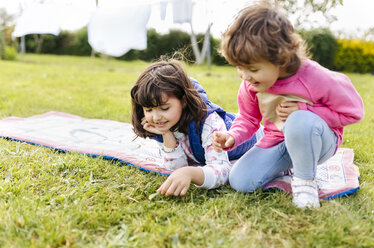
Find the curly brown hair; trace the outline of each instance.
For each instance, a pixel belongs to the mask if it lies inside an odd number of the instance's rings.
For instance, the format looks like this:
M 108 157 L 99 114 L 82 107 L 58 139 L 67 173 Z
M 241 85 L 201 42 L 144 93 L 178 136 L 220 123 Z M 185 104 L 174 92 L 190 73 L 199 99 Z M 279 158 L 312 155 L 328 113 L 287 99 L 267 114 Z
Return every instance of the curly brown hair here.
M 300 35 L 295 32 L 292 23 L 280 11 L 266 2 L 261 2 L 243 9 L 239 12 L 234 21 L 222 35 L 221 46 L 220 52 L 225 57 L 228 62 L 234 66 L 241 66 L 246 67 L 251 64 L 257 62 L 266 61 L 284 68 L 287 73 L 294 73 L 298 70 L 304 59 L 308 57 L 305 44 Z
M 202 98 L 194 87 L 179 61 L 173 59 L 165 62 L 165 60 L 156 62 L 148 66 L 139 77 L 131 90 L 132 108 L 132 123 L 134 131 L 139 137 L 152 137 L 156 135 L 149 132 L 144 129 L 141 123 L 144 116 L 143 107 L 151 108 L 159 106 L 163 104 L 162 99 L 162 95 L 164 94 L 178 98 L 181 102 L 183 107 L 182 115 L 178 123 L 170 129 L 173 131 L 178 131 L 188 135 L 188 126 L 191 121 L 195 121 L 199 125 L 204 119 L 206 109 L 206 105 Z

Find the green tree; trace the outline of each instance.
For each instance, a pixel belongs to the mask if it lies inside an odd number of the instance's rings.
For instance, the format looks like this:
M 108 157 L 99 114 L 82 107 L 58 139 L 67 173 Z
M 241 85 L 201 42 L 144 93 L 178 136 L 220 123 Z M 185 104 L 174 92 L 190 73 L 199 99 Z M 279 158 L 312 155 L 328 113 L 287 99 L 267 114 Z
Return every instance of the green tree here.
M 330 14 L 328 11 L 340 5 L 343 5 L 343 0 L 272 0 L 274 4 L 278 4 L 284 9 L 291 15 L 297 19 L 295 25 L 297 28 L 306 23 L 311 23 L 310 15 L 318 12 L 322 14 L 322 16 L 326 19 L 326 23 L 330 23 L 336 20 L 336 17 Z
M 6 28 L 10 25 L 14 18 L 14 16 L 7 13 L 7 12 L 4 8 L 0 8 L 0 58 L 3 59 L 5 55 L 5 50 L 6 42 L 5 38 Z

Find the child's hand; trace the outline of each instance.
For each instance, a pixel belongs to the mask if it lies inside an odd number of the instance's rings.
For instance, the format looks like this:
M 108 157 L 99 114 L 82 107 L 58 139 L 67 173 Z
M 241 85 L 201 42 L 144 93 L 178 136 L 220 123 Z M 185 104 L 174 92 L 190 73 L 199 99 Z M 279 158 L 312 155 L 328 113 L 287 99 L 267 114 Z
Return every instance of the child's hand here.
M 161 135 L 165 133 L 165 132 L 158 129 L 153 125 L 145 120 L 145 118 L 143 118 L 141 123 L 144 129 L 149 132 L 155 134 L 159 134 Z
M 281 121 L 286 121 L 286 120 L 291 113 L 300 109 L 299 108 L 298 102 L 290 101 L 285 101 L 287 102 L 280 103 L 276 108 L 276 112 L 279 117 Z
M 229 148 L 233 146 L 235 142 L 234 138 L 226 132 L 214 132 L 213 135 L 213 139 L 212 144 L 216 152 L 220 152 L 225 148 Z
M 189 170 L 190 169 L 187 165 L 187 167 L 183 167 L 178 169 L 171 174 L 167 179 L 160 187 L 157 191 L 158 192 L 166 196 L 170 196 L 172 195 L 177 196 L 181 196 L 185 195 L 189 188 L 192 180 Z

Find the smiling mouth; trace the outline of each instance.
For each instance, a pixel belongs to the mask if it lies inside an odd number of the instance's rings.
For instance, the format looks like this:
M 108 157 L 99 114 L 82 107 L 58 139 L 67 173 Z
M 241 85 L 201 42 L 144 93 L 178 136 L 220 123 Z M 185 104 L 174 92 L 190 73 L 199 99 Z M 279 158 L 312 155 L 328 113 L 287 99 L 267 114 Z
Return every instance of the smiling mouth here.
M 254 86 L 256 86 L 260 85 L 260 82 L 253 82 L 252 84 L 252 82 L 250 83 Z
M 159 126 L 157 127 L 162 127 L 166 125 L 167 123 L 167 121 L 163 122 L 156 122 L 155 125 Z

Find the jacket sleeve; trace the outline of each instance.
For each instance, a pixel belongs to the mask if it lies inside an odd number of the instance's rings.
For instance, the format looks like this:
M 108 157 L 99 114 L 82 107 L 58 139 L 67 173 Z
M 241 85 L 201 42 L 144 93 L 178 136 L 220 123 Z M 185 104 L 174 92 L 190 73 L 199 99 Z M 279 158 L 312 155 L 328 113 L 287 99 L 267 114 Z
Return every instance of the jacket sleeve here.
M 235 148 L 244 142 L 252 137 L 256 131 L 260 128 L 260 124 L 262 117 L 259 107 L 255 91 L 251 91 L 249 83 L 244 80 L 239 89 L 238 96 L 238 100 L 239 112 L 234 121 L 228 133 L 233 137 L 235 141 L 234 146 L 226 150 L 231 150 Z
M 204 124 L 201 136 L 202 143 L 205 153 L 205 158 L 206 162 L 205 166 L 200 166 L 204 173 L 204 183 L 200 187 L 208 189 L 216 188 L 228 182 L 229 175 L 232 165 L 229 160 L 227 152 L 216 152 L 212 145 L 212 136 L 213 132 L 218 131 L 226 131 L 226 127 L 224 122 L 222 118 L 216 113 L 211 113 L 207 118 Z
M 308 110 L 318 115 L 325 120 L 328 125 L 332 128 L 337 128 L 358 122 L 363 118 L 364 114 L 363 101 L 347 76 L 337 72 L 333 77 L 328 78 L 322 85 L 321 81 L 311 84 L 309 88 L 310 95 L 313 99 L 314 104 L 311 106 L 304 103 L 299 103 L 300 109 L 304 110 Z

